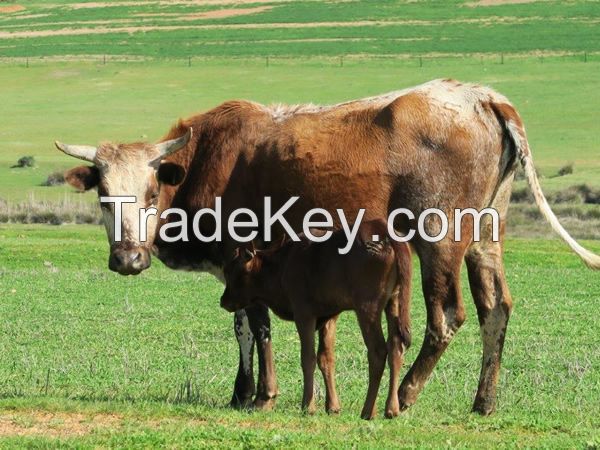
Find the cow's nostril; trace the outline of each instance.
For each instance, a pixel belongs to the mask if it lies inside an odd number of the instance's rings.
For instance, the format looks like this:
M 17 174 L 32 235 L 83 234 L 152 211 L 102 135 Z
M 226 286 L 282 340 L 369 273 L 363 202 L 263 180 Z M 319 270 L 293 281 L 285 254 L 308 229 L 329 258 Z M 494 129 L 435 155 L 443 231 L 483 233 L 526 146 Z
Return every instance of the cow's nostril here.
M 137 252 L 132 258 L 132 262 L 136 262 L 140 260 L 142 257 L 142 256 L 141 252 Z
M 120 253 L 117 253 L 113 254 L 114 261 L 117 266 L 121 266 L 123 263 L 123 257 Z

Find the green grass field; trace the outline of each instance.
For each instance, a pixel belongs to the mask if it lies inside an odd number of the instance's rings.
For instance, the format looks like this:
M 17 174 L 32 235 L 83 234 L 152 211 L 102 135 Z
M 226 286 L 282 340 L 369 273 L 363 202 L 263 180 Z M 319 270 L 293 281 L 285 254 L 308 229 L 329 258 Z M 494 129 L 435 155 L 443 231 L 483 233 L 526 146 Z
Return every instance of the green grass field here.
M 478 379 L 481 345 L 475 311 L 465 284 L 468 319 L 441 361 L 415 407 L 393 422 L 380 418 L 368 424 L 358 418 L 366 390 L 366 355 L 353 314 L 343 314 L 339 327 L 337 375 L 343 411 L 339 417 L 327 417 L 322 411 L 312 418 L 300 414 L 301 378 L 298 341 L 293 324 L 274 319 L 274 344 L 281 394 L 275 411 L 268 413 L 241 413 L 227 409 L 237 362 L 237 346 L 232 336 L 232 317 L 217 305 L 222 288 L 212 276 L 171 271 L 157 264 L 141 276 L 125 278 L 106 271 L 107 248 L 103 231 L 96 227 L 0 226 L 0 316 L 4 319 L 0 342 L 0 432 L 9 425 L 26 436 L 3 439 L 0 446 L 44 445 L 59 442 L 68 446 L 144 446 L 166 444 L 173 447 L 227 445 L 250 448 L 294 446 L 388 448 L 403 446 L 486 447 L 536 446 L 589 447 L 600 444 L 600 321 L 594 312 L 600 293 L 598 279 L 557 241 L 510 240 L 506 252 L 508 278 L 516 303 L 509 329 L 500 384 L 499 412 L 488 419 L 469 414 Z M 423 298 L 417 285 L 413 297 L 414 346 L 408 352 L 408 363 L 415 358 L 425 327 Z M 383 382 L 378 405 L 383 408 L 387 382 Z M 72 435 L 73 419 L 83 430 L 82 435 Z M 599 242 L 589 242 L 590 248 L 600 251 Z M 29 436 L 42 429 L 47 436 Z M 323 387 L 318 398 L 323 405 Z
M 381 418 L 369 423 L 357 419 L 366 393 L 367 359 L 353 314 L 344 315 L 339 324 L 337 376 L 343 411 L 339 417 L 300 414 L 301 376 L 298 339 L 293 325 L 274 319 L 273 339 L 281 394 L 274 412 L 240 412 L 227 409 L 239 360 L 230 315 L 217 306 L 222 287 L 210 275 L 174 272 L 154 261 L 152 269 L 137 277 L 124 278 L 107 271 L 107 239 L 101 227 L 76 225 L 50 226 L 0 224 L 0 447 L 134 448 L 163 447 L 312 448 L 493 447 L 599 448 L 600 442 L 600 336 L 598 275 L 587 270 L 558 240 L 513 238 L 506 245 L 507 274 L 516 304 L 506 343 L 497 414 L 485 419 L 469 413 L 479 377 L 481 342 L 476 316 L 465 281 L 463 289 L 469 318 L 445 354 L 415 407 L 392 422 Z M 72 0 L 0 1 L 0 222 L 16 203 L 46 201 L 49 209 L 91 209 L 96 193 L 78 194 L 66 186 L 41 187 L 48 174 L 78 164 L 53 148 L 54 140 L 87 144 L 160 138 L 178 118 L 204 111 L 234 97 L 267 103 L 333 103 L 390 91 L 446 76 L 490 85 L 510 98 L 522 114 L 545 192 L 552 193 L 583 183 L 599 190 L 600 4 L 596 1 L 514 3 L 484 0 L 492 6 L 470 6 L 461 1 L 187 1 L 84 2 Z M 562 205 L 561 220 L 580 236 L 598 237 L 599 205 Z M 425 309 L 416 271 L 412 310 L 414 336 L 406 366 L 416 357 L 425 326 Z M 526 207 L 517 219 L 530 235 L 540 236 L 550 229 Z M 11 168 L 21 156 L 35 156 L 36 168 Z M 559 168 L 573 162 L 573 174 L 553 178 Z M 380 390 L 380 411 L 385 400 L 386 380 Z M 600 240 L 585 243 L 600 253 Z M 574 225 L 578 213 L 590 216 Z
M 81 2 L 63 1 L 23 1 L 26 8 L 0 18 L 3 41 L 0 51 L 6 56 L 100 55 L 105 54 L 156 57 L 219 56 L 225 54 L 233 56 L 281 55 L 290 56 L 354 54 L 406 55 L 506 52 L 515 53 L 531 53 L 598 52 L 600 44 L 597 23 L 600 12 L 597 3 L 592 1 L 560 2 L 537 2 L 515 5 L 505 4 L 473 8 L 463 1 L 410 2 L 406 1 L 258 1 L 237 6 L 246 10 L 241 14 L 233 16 L 226 13 L 237 5 L 233 1 L 210 5 L 210 1 L 173 4 L 148 1 L 143 4 L 116 2 L 115 6 L 81 8 Z
M 54 149 L 53 142 L 58 139 L 66 142 L 95 144 L 102 140 L 131 141 L 143 138 L 153 140 L 160 138 L 178 118 L 211 108 L 228 99 L 245 98 L 267 103 L 276 102 L 300 103 L 305 102 L 330 103 L 377 94 L 421 83 L 434 78 L 447 77 L 488 84 L 508 96 L 519 109 L 525 121 L 536 163 L 542 174 L 553 175 L 563 165 L 574 162 L 574 174 L 563 177 L 543 180 L 543 186 L 550 191 L 585 182 L 600 188 L 600 161 L 597 144 L 600 128 L 597 115 L 600 98 L 600 63 L 564 62 L 540 63 L 534 60 L 511 64 L 461 65 L 455 64 L 415 66 L 366 60 L 351 62 L 341 68 L 332 63 L 314 61 L 310 64 L 284 62 L 267 68 L 262 61 L 240 64 L 219 60 L 195 62 L 191 68 L 184 61 L 177 64 L 163 62 L 94 64 L 90 62 L 67 62 L 39 63 L 26 68 L 20 65 L 0 65 L 0 114 L 2 118 L 0 158 L 0 197 L 13 201 L 24 200 L 33 194 L 37 199 L 60 199 L 71 191 L 65 187 L 39 187 L 51 171 L 72 167 L 76 162 Z M 39 163 L 36 169 L 10 169 L 19 157 L 32 154 Z

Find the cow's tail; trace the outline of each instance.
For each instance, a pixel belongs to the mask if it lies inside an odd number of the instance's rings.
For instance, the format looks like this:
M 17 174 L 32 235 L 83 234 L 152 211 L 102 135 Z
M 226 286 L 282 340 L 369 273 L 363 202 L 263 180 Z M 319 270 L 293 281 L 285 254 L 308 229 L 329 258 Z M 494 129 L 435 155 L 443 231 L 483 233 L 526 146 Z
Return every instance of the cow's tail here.
M 584 262 L 590 268 L 596 270 L 600 270 L 600 256 L 593 253 L 583 247 L 564 229 L 551 209 L 543 192 L 537 175 L 523 124 L 516 110 L 509 103 L 493 103 L 492 107 L 497 116 L 503 123 L 505 129 L 516 150 L 516 156 L 520 161 L 525 173 L 536 203 L 542 214 L 550 224 L 552 228 Z

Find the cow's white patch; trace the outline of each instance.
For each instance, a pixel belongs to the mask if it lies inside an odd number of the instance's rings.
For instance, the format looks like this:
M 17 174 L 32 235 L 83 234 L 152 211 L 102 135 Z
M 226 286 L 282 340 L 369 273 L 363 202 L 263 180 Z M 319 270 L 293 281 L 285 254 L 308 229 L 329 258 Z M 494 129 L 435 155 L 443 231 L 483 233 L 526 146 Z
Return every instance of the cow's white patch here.
M 300 104 L 292 105 L 275 104 L 265 108 L 277 123 L 299 114 L 313 114 L 340 109 L 350 109 L 374 106 L 384 106 L 405 95 L 413 93 L 420 93 L 431 100 L 432 104 L 439 107 L 440 112 L 448 113 L 452 112 L 456 118 L 467 120 L 475 113 L 479 111 L 481 102 L 495 101 L 510 104 L 506 98 L 487 87 L 466 83 L 459 83 L 453 80 L 438 79 L 413 87 L 394 91 L 380 95 L 329 105 Z
M 451 341 L 459 327 L 459 325 L 456 319 L 456 308 L 446 308 L 441 318 L 441 322 L 437 330 L 433 329 L 429 324 L 427 327 L 427 334 L 431 337 L 433 341 L 441 345 L 447 344 Z
M 483 355 L 485 362 L 493 358 L 496 352 L 499 347 L 498 343 L 500 338 L 504 332 L 506 326 L 507 320 L 506 314 L 502 308 L 498 307 L 491 310 L 486 317 L 480 329 L 480 331 L 483 343 Z
M 109 243 L 111 246 L 115 241 L 115 230 L 114 226 L 115 219 L 113 209 L 106 207 L 101 208 L 104 223 Z
M 147 208 L 146 200 L 148 193 L 155 176 L 155 168 L 147 161 L 152 158 L 144 151 L 135 152 L 129 151 L 122 151 L 111 145 L 99 146 L 97 157 L 98 162 L 97 166 L 101 173 L 101 179 L 108 196 L 131 196 L 136 198 L 135 202 L 121 204 L 121 223 L 116 225 L 121 227 L 121 240 L 134 245 L 142 246 L 141 237 L 145 237 L 147 242 L 152 243 L 155 236 L 157 217 L 151 214 L 143 225 L 146 231 L 145 236 L 141 236 L 140 209 Z M 103 218 L 110 243 L 114 245 L 116 233 L 114 229 L 114 209 L 112 204 L 110 213 L 106 211 Z

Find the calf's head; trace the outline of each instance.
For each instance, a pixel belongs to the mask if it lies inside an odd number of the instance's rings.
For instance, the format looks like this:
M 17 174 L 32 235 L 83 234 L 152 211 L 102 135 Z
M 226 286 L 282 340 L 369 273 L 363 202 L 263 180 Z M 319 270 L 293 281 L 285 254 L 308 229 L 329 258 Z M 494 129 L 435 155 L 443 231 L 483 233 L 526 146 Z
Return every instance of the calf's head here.
M 65 173 L 66 181 L 81 191 L 97 188 L 99 198 L 106 197 L 130 197 L 127 203 L 122 203 L 120 209 L 118 203 L 101 202 L 103 220 L 110 245 L 109 269 L 124 275 L 136 275 L 150 266 L 150 254 L 156 231 L 157 219 L 156 215 L 148 215 L 146 220 L 140 220 L 140 209 L 159 208 L 158 202 L 161 184 L 179 184 L 185 175 L 182 167 L 172 164 L 161 164 L 164 158 L 185 147 L 191 139 L 192 132 L 191 127 L 184 136 L 156 144 L 141 143 L 125 144 L 106 143 L 96 147 L 55 143 L 56 147 L 66 154 L 93 164 L 74 168 Z
M 261 275 L 263 263 L 263 255 L 259 252 L 242 248 L 237 248 L 234 253 L 233 259 L 225 265 L 224 272 L 226 287 L 221 299 L 220 306 L 230 312 L 233 312 L 244 308 L 254 303 L 260 298 L 264 288 Z

